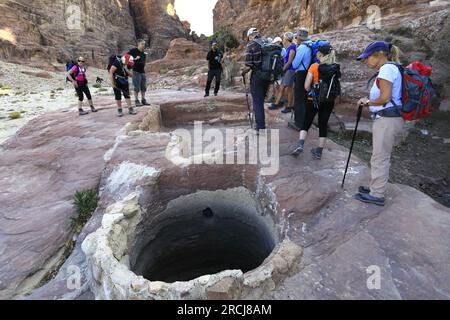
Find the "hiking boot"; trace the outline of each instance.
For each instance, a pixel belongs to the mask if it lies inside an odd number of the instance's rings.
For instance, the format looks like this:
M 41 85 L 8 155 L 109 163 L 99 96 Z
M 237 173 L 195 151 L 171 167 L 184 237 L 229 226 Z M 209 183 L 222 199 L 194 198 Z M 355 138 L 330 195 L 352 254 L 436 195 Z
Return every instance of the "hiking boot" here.
M 291 153 L 292 156 L 297 157 L 302 153 L 303 153 L 304 149 L 304 147 L 300 145 L 295 148 L 297 149 L 294 149 Z
M 93 106 L 91 106 L 91 112 L 95 113 L 99 111 Z
M 361 186 L 358 191 L 360 192 L 358 193 L 365 194 L 370 194 L 371 191 L 369 187 Z
M 204 98 L 209 97 L 209 94 L 206 94 L 205 93 Z
M 138 100 L 135 100 L 135 105 L 136 107 L 144 105 Z
M 122 109 L 118 109 L 118 117 L 123 117 L 123 110 Z
M 142 105 L 145 106 L 150 106 L 150 104 L 145 100 L 147 99 L 143 99 L 142 101 Z
M 320 160 L 322 159 L 322 151 L 318 148 L 313 148 L 311 151 L 311 152 L 315 159 Z
M 286 114 L 291 113 L 293 110 L 293 108 L 288 107 L 284 108 L 282 111 L 281 109 L 281 113 Z
M 218 95 L 218 93 L 213 93 L 215 94 L 213 95 L 217 97 Z
M 132 115 L 137 115 L 138 113 L 133 109 L 135 108 L 129 108 L 129 114 Z
M 369 194 L 362 194 L 360 193 L 354 196 L 355 199 L 365 203 L 372 204 L 380 206 L 384 206 L 385 204 L 385 198 L 380 198 L 374 197 Z
M 87 115 L 90 113 L 88 111 L 80 110 L 79 111 L 79 116 Z
M 274 103 L 272 103 L 270 107 L 267 109 L 272 110 L 276 110 L 280 108 L 280 105 L 278 105 Z

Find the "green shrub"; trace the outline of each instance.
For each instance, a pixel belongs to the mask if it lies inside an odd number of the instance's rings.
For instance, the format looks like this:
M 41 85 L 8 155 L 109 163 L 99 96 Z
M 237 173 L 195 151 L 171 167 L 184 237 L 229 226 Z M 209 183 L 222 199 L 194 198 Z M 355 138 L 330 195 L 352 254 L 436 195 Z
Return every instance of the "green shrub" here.
M 90 190 L 77 191 L 74 196 L 73 200 L 73 204 L 75 208 L 76 212 L 76 216 L 71 219 L 72 224 L 74 227 L 77 233 L 80 232 L 83 227 L 90 218 L 97 207 L 98 199 L 97 191 L 93 189 L 88 189 Z
M 9 118 L 12 120 L 20 119 L 22 116 L 20 112 L 14 111 L 15 112 L 10 112 L 9 114 Z
M 167 67 L 162 67 L 159 71 L 160 74 L 163 75 L 167 74 L 169 71 Z
M 223 27 L 218 31 L 214 34 L 215 35 L 209 37 L 209 41 L 215 40 L 218 42 L 218 46 L 220 50 L 225 51 L 225 47 L 229 49 L 236 48 L 238 47 L 240 43 L 238 39 L 232 30 L 228 27 Z

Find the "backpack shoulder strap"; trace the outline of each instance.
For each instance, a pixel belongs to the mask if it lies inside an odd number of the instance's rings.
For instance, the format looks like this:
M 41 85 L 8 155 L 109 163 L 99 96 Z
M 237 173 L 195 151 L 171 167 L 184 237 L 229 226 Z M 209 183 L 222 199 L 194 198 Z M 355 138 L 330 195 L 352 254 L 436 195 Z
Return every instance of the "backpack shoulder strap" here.
M 379 73 L 378 71 L 377 73 L 376 73 L 368 80 L 367 85 L 367 89 L 369 89 L 372 81 L 376 79 L 378 77 Z

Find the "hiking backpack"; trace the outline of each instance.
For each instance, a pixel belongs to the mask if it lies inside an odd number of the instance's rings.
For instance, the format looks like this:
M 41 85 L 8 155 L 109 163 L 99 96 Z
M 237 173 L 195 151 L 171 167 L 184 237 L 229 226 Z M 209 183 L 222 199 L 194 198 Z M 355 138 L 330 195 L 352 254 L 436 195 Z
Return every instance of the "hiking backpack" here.
M 68 60 L 66 64 L 66 72 L 69 72 L 74 66 L 78 66 L 78 64 L 73 60 Z M 77 68 L 77 71 L 73 74 L 73 78 L 75 78 L 77 77 L 79 72 L 79 68 Z M 70 81 L 70 80 L 67 76 L 66 79 L 66 83 Z
M 271 43 L 263 42 L 259 39 L 257 39 L 254 41 L 261 46 L 262 58 L 262 64 L 260 70 L 257 71 L 259 76 L 261 79 L 273 82 L 277 80 L 283 73 L 284 61 L 282 54 L 282 46 Z
M 319 75 L 319 83 L 314 86 L 314 90 L 313 94 L 315 99 L 317 103 L 330 102 L 334 102 L 337 97 L 341 95 L 341 85 L 340 80 L 341 76 L 340 65 L 338 64 L 321 64 L 318 69 Z
M 122 59 L 121 61 L 122 57 L 119 55 L 112 55 L 111 57 L 110 55 L 108 62 L 107 71 L 109 72 L 114 62 L 117 60 L 122 64 Z
M 330 42 L 326 40 L 318 40 L 314 41 L 309 41 L 304 43 L 311 51 L 311 62 L 310 66 L 306 67 L 303 63 L 303 61 L 302 60 L 303 67 L 306 69 L 304 70 L 308 70 L 311 65 L 315 63 L 320 63 L 319 59 L 317 58 L 318 48 L 323 45 L 327 45 L 326 44 L 330 45 Z
M 434 94 L 434 89 L 430 77 L 433 70 L 432 68 L 424 65 L 420 62 L 417 61 L 410 64 L 405 68 L 401 65 L 393 62 L 388 63 L 397 66 L 402 76 L 402 106 L 401 108 L 396 105 L 394 101 L 391 101 L 395 108 L 398 108 L 404 120 L 409 121 L 414 121 L 426 117 L 432 113 L 432 102 Z M 378 77 L 378 73 L 374 76 L 374 77 Z

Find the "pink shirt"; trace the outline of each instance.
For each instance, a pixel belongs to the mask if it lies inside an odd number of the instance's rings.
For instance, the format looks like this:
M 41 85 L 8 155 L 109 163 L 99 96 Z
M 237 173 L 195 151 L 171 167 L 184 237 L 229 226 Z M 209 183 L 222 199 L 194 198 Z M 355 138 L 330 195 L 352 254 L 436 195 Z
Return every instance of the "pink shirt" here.
M 86 79 L 86 69 L 75 65 L 76 66 L 73 66 L 71 70 L 72 72 L 72 74 L 76 74 L 78 72 L 77 76 L 75 78 L 76 81 L 79 82 L 84 82 Z

